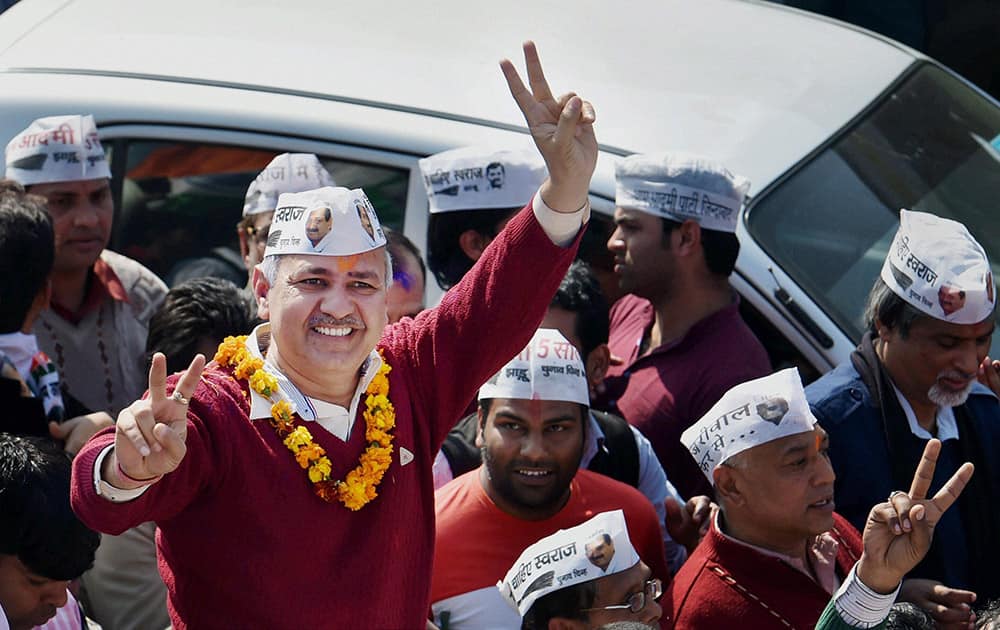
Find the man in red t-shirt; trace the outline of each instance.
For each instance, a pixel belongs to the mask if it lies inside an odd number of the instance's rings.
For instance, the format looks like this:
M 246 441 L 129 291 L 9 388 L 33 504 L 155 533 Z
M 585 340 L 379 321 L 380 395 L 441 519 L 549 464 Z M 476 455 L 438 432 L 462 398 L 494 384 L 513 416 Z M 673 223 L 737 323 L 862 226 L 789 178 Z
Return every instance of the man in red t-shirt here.
M 612 306 L 609 348 L 622 362 L 609 368 L 602 393 L 594 399 L 594 407 L 622 416 L 649 438 L 667 475 L 683 497 L 710 494 L 711 489 L 678 442 L 682 432 L 710 408 L 731 386 L 772 372 L 768 354 L 738 313 L 739 301 L 728 283 L 740 248 L 736 235 L 737 217 L 750 183 L 705 158 L 675 154 L 632 155 L 617 164 L 615 230 L 607 244 L 615 258 L 615 271 L 625 295 Z
M 574 346 L 555 330 L 539 329 L 528 346 L 480 389 L 478 444 L 483 448 L 483 465 L 442 487 L 436 494 L 437 531 L 431 594 L 433 618 L 440 628 L 519 627 L 520 615 L 505 602 L 496 586 L 524 548 L 557 530 L 575 526 L 603 511 L 622 509 L 633 544 L 655 578 L 669 580 L 657 516 L 650 502 L 634 488 L 587 470 L 578 470 L 583 451 L 589 406 L 589 391 L 583 364 Z

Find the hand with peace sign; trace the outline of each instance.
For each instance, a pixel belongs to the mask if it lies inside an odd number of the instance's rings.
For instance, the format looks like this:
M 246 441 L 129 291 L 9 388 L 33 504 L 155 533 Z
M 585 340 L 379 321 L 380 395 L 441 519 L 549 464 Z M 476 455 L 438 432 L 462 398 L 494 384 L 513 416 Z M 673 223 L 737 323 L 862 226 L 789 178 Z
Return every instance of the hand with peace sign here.
M 132 489 L 153 483 L 177 468 L 186 453 L 187 413 L 189 400 L 196 388 L 205 364 L 205 356 L 197 354 L 189 367 L 181 376 L 169 397 L 166 393 L 166 357 L 161 353 L 156 353 L 153 357 L 149 375 L 149 394 L 147 398 L 135 402 L 120 413 L 116 425 L 114 452 L 104 459 L 101 474 L 102 478 L 113 486 L 123 489 Z
M 943 514 L 957 499 L 971 478 L 974 470 L 972 463 L 964 463 L 940 490 L 930 499 L 926 499 L 941 448 L 941 441 L 932 438 L 927 444 L 908 493 L 900 491 L 893 492 L 888 501 L 874 506 L 869 515 L 863 534 L 864 551 L 857 567 L 857 574 L 863 583 L 878 592 L 887 593 L 894 591 L 904 576 L 924 558 L 930 547 L 935 527 Z
M 535 44 L 529 41 L 523 47 L 530 89 L 526 88 L 512 62 L 505 58 L 500 64 L 512 95 L 522 112 L 537 147 L 547 165 L 549 178 L 542 186 L 541 193 L 546 205 L 559 212 L 570 213 L 577 211 L 585 205 L 598 154 L 598 147 L 593 127 L 596 118 L 593 105 L 571 92 L 555 100 L 544 75 Z

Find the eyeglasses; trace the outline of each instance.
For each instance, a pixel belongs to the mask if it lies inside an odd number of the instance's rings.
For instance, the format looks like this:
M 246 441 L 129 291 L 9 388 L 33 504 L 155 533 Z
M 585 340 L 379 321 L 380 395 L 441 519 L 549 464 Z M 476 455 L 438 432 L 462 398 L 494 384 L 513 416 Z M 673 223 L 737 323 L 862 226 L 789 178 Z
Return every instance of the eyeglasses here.
M 581 612 L 587 612 L 601 610 L 622 610 L 627 609 L 633 613 L 640 613 L 646 606 L 648 597 L 654 601 L 658 600 L 663 594 L 663 586 L 661 580 L 657 579 L 652 579 L 645 582 L 643 590 L 632 594 L 628 597 L 625 604 L 583 609 Z
M 245 229 L 248 235 L 252 238 L 259 244 L 266 244 L 269 234 L 270 224 L 268 224 L 259 228 L 251 225 L 247 226 Z

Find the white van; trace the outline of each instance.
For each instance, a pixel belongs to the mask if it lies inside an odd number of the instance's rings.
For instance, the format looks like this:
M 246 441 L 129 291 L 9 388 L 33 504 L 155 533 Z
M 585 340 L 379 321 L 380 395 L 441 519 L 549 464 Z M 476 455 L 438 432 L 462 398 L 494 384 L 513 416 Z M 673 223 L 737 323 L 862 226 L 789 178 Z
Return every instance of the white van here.
M 754 182 L 739 232 L 743 247 L 731 282 L 741 296 L 745 316 L 769 349 L 776 366 L 792 363 L 822 373 L 847 357 L 860 336 L 863 301 L 890 243 L 900 207 L 923 210 L 964 221 L 996 261 L 1000 260 L 1000 229 L 992 207 L 1000 197 L 1000 107 L 988 96 L 934 61 L 873 33 L 777 5 L 739 0 L 527 1 L 338 2 L 29 0 L 0 15 L 0 146 L 37 116 L 92 112 L 111 157 L 117 211 L 112 246 L 165 275 L 179 258 L 231 244 L 248 181 L 278 152 L 301 151 L 320 154 L 340 185 L 365 188 L 386 225 L 402 230 L 421 247 L 425 241 L 427 207 L 416 160 L 439 150 L 470 144 L 522 145 L 530 141 L 496 63 L 507 55 L 520 64 L 520 41 L 535 39 L 555 91 L 573 89 L 596 104 L 602 153 L 591 189 L 597 217 L 589 230 L 591 257 L 597 259 L 609 230 L 614 196 L 613 166 L 615 157 L 641 151 L 678 150 L 709 155 Z

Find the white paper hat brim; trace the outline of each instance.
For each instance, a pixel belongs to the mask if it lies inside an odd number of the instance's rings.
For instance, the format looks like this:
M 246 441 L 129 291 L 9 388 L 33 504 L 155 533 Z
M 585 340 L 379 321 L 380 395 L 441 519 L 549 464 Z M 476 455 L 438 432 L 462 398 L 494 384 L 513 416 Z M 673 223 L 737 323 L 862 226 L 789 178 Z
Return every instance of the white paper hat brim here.
M 479 389 L 479 400 L 492 399 L 506 399 L 572 402 L 589 407 L 589 387 L 584 366 L 575 347 L 555 329 L 539 329 L 524 350 L 509 362 Z
M 84 181 L 110 179 L 111 174 L 104 150 L 98 137 L 96 125 L 92 116 L 71 115 L 50 117 L 38 119 L 8 143 L 5 154 L 5 176 L 26 186 L 48 183 Z
M 419 161 L 431 214 L 457 211 L 520 208 L 527 204 L 546 178 L 547 173 L 543 160 L 534 149 L 490 151 L 479 147 L 463 147 L 430 156 Z
M 347 256 L 365 253 L 385 246 L 386 239 L 374 209 L 361 189 L 350 190 L 345 188 L 327 187 L 300 193 L 286 193 L 281 195 L 270 227 L 265 256 L 293 254 L 331 256 Z
M 298 193 L 325 187 L 336 187 L 333 178 L 314 154 L 299 154 L 285 153 L 275 157 L 258 175 L 248 188 L 245 198 L 243 217 L 273 211 L 277 208 L 280 195 L 284 193 Z

